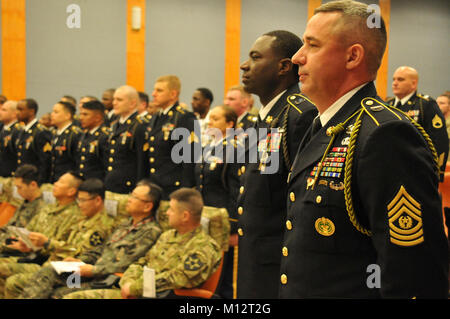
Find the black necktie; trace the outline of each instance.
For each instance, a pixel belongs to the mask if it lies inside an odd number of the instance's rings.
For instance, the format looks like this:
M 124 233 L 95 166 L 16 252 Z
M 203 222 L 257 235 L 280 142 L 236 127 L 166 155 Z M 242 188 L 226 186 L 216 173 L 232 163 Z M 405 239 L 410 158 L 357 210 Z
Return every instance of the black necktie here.
M 399 99 L 395 105 L 395 108 L 400 108 L 402 105 L 400 100 Z
M 322 127 L 321 120 L 320 122 L 320 117 L 316 117 L 313 122 L 311 131 L 311 133 L 312 131 L 311 136 L 315 135 Z

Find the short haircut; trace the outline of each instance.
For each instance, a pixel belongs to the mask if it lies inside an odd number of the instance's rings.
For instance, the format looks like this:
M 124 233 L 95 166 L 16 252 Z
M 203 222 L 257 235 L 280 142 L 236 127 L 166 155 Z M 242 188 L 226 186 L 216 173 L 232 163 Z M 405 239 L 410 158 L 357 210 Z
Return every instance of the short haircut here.
M 229 106 L 224 105 L 220 105 L 216 107 L 223 109 L 225 120 L 228 124 L 228 122 L 232 122 L 234 123 L 233 128 L 234 128 L 237 122 L 238 117 L 235 111 Z
M 27 98 L 20 101 L 24 101 L 27 108 L 33 110 L 34 110 L 34 114 L 37 114 L 39 107 L 38 109 L 38 104 L 34 99 L 30 98 Z
M 1 94 L 0 97 L 0 104 L 2 104 L 7 101 L 7 97 L 5 95 Z
M 168 83 L 168 86 L 169 90 L 174 90 L 178 92 L 179 94 L 181 91 L 181 83 L 178 77 L 174 75 L 164 75 L 166 76 L 162 76 L 157 79 L 156 82 L 164 82 Z
M 181 188 L 169 194 L 169 199 L 177 201 L 180 206 L 185 210 L 189 211 L 195 221 L 200 222 L 203 208 L 204 205 L 201 193 L 198 190 L 189 188 Z
M 77 103 L 76 99 L 72 96 L 68 95 L 64 95 L 62 98 L 69 100 L 69 102 L 73 104 L 75 107 L 77 104 Z
M 149 189 L 148 194 L 147 192 L 146 196 L 153 204 L 152 213 L 155 215 L 159 207 L 161 199 L 162 199 L 162 192 L 163 194 L 162 188 L 157 185 L 153 183 L 148 179 L 142 179 L 144 180 L 140 180 L 137 184 L 137 186 L 147 186 Z
M 79 187 L 78 186 L 78 191 L 83 191 L 88 193 L 91 195 L 96 196 L 100 196 L 104 201 L 105 197 L 105 191 L 106 191 L 104 183 L 99 179 L 97 178 L 89 178 L 81 183 Z
M 102 114 L 103 114 L 105 109 L 104 104 L 97 100 L 92 100 L 85 103 L 81 106 L 82 108 L 90 110 L 99 112 Z
M 207 88 L 205 88 L 201 87 L 203 88 L 198 88 L 197 91 L 199 91 L 205 99 L 208 99 L 212 105 L 213 99 L 213 93 Z
M 23 183 L 27 185 L 34 181 L 38 184 L 36 185 L 40 185 L 39 180 L 39 171 L 37 167 L 33 165 L 29 164 L 23 164 L 16 169 L 14 176 L 16 178 L 21 178 Z
M 285 30 L 276 30 L 264 34 L 264 36 L 268 36 L 276 38 L 272 43 L 272 50 L 281 58 L 287 58 L 291 59 L 294 54 L 302 47 L 303 43 L 299 37 L 293 33 Z M 298 65 L 294 64 L 293 63 L 292 70 L 293 75 L 297 77 L 298 71 Z
M 64 174 L 68 174 L 71 175 L 74 179 L 74 180 L 71 186 L 72 187 L 76 188 L 78 191 L 78 189 L 83 181 L 83 179 L 79 174 L 74 171 L 68 171 Z
M 79 100 L 84 99 L 89 99 L 89 101 L 97 100 L 98 102 L 98 98 L 94 96 L 88 95 L 84 96 Z
M 72 118 L 73 118 L 74 114 L 75 116 L 76 109 L 75 105 L 72 104 L 68 102 L 60 101 L 56 104 L 58 104 L 62 105 L 65 110 L 70 113 Z
M 138 91 L 139 98 L 140 102 L 146 102 L 148 105 L 149 101 L 149 97 L 148 94 L 144 92 Z
M 251 98 L 251 94 L 245 90 L 244 86 L 240 85 L 236 85 L 231 87 L 227 90 L 230 91 L 235 90 L 240 91 L 242 96 L 247 98 Z
M 387 40 L 387 36 L 385 24 L 383 19 L 380 15 L 380 25 L 375 27 L 370 28 L 367 23 L 370 17 L 373 13 L 366 4 L 360 2 L 349 0 L 340 0 L 326 3 L 315 9 L 314 14 L 332 12 L 339 12 L 343 15 L 338 21 L 334 27 L 334 32 L 339 31 L 339 40 L 345 46 L 349 46 L 359 42 L 364 47 L 366 58 L 367 70 L 370 75 L 375 76 L 377 71 L 381 64 L 382 59 L 386 46 Z

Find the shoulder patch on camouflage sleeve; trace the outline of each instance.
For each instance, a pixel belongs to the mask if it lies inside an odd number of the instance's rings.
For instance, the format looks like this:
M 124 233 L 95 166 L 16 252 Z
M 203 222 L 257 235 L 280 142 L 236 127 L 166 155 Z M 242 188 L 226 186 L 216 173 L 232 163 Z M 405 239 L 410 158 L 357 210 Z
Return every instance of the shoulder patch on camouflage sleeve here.
M 103 244 L 103 238 L 100 234 L 99 232 L 95 231 L 96 232 L 92 233 L 89 239 L 89 243 L 93 246 L 101 246 L 99 245 Z
M 186 258 L 184 262 L 184 269 L 190 271 L 194 271 L 198 270 L 204 265 L 196 253 L 193 253 Z
M 417 245 L 424 242 L 421 206 L 406 190 L 403 185 L 402 185 L 392 201 L 387 205 L 387 209 L 389 222 L 389 227 L 390 241 L 395 245 L 408 247 Z

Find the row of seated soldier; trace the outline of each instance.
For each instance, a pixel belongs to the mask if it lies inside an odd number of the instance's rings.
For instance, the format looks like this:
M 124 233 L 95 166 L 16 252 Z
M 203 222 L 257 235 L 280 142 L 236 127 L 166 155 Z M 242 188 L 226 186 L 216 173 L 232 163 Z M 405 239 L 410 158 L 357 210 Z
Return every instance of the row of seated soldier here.
M 171 193 L 168 201 L 162 200 L 162 189 L 147 179 L 139 181 L 130 194 L 120 194 L 106 191 L 103 182 L 96 178 L 84 180 L 75 172 L 66 172 L 53 184 L 39 184 L 39 170 L 31 164 L 25 164 L 16 169 L 14 178 L 2 178 L 2 226 L 0 230 L 1 249 L 0 268 L 0 297 L 5 298 L 31 299 L 56 298 L 76 299 L 85 298 L 184 298 L 188 296 L 211 298 L 218 283 L 224 252 L 228 249 L 229 227 L 228 215 L 225 209 L 204 206 L 201 194 L 193 188 L 181 188 Z M 17 206 L 10 218 L 4 219 L 6 202 Z M 208 283 L 214 288 L 198 289 Z

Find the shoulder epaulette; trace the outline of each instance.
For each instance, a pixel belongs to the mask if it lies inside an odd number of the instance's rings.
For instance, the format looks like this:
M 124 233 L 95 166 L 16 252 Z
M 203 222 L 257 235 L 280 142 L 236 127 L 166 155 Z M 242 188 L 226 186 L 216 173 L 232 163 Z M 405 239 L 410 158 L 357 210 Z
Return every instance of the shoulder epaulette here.
M 248 114 L 247 117 L 248 120 L 254 123 L 257 121 L 258 117 L 250 114 Z
M 178 105 L 176 108 L 177 111 L 183 114 L 187 113 L 186 112 L 186 111 L 182 106 Z
M 430 96 L 428 95 L 417 94 L 418 97 L 423 99 L 427 101 L 431 100 L 430 99 Z
M 147 124 L 148 122 L 148 121 L 145 117 L 141 116 L 137 116 L 136 119 L 138 123 L 143 124 Z
M 289 104 L 291 106 L 301 114 L 303 112 L 300 107 L 301 104 L 305 101 L 307 101 L 314 105 L 314 103 L 305 96 L 299 93 L 295 93 L 297 94 L 293 94 L 287 97 L 287 101 Z
M 82 133 L 82 129 L 79 127 L 75 125 L 72 125 L 71 127 L 71 131 L 75 133 Z
M 394 118 L 400 120 L 404 119 L 404 116 L 401 116 L 399 111 L 397 111 L 390 106 L 374 98 L 370 97 L 365 97 L 361 102 L 362 107 L 378 127 L 381 122 Z
M 109 127 L 103 126 L 102 128 L 101 126 L 101 130 L 104 134 L 108 134 L 106 135 L 110 134 L 111 130 Z

